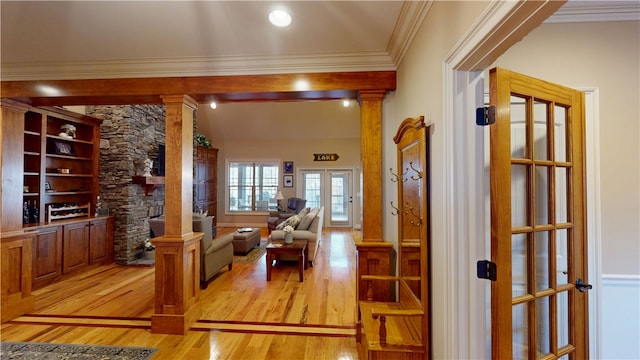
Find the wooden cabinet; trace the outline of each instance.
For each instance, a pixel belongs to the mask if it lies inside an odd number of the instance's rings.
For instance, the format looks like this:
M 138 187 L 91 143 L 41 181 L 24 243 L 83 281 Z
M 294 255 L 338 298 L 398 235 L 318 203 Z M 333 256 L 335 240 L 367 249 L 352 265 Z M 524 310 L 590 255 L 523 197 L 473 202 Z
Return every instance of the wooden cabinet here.
M 84 217 L 92 215 L 91 209 L 95 209 L 95 203 L 99 188 L 99 167 L 100 119 L 71 112 L 64 109 L 51 107 L 29 107 L 24 116 L 24 128 L 22 136 L 24 140 L 23 203 L 30 213 L 23 222 L 29 225 L 48 222 L 57 218 Z M 78 210 L 61 212 L 57 212 L 57 217 L 48 218 L 48 205 L 67 208 L 78 207 Z
M 217 220 L 217 171 L 218 149 L 212 148 L 207 148 L 200 146 L 196 146 L 196 155 L 194 163 L 194 211 L 200 210 L 208 212 L 208 216 L 213 216 L 213 228 L 215 229 Z
M 86 219 L 72 219 L 39 226 L 34 228 L 35 237 L 33 247 L 32 285 L 34 289 L 42 287 L 61 279 L 66 275 L 81 271 L 91 266 L 108 264 L 113 262 L 113 246 L 114 220 L 112 216 Z
M 49 283 L 62 275 L 62 243 L 63 235 L 62 226 L 53 226 L 40 229 L 36 234 L 33 249 L 33 268 L 32 272 L 33 278 L 33 286 L 35 287 Z

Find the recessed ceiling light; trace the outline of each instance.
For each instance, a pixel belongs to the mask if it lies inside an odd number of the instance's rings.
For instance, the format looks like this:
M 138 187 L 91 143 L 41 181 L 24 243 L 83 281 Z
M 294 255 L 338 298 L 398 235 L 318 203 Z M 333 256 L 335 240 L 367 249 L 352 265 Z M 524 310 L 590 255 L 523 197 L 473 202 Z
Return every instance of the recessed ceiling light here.
M 270 22 L 274 25 L 280 27 L 285 27 L 291 24 L 292 20 L 290 14 L 283 10 L 275 10 L 270 13 L 268 17 Z
M 210 106 L 212 109 L 216 109 L 217 107 L 217 103 L 215 101 L 211 101 L 213 102 L 210 102 Z
M 41 85 L 37 85 L 37 89 L 42 93 L 45 95 L 50 96 L 58 96 L 62 94 L 59 88 L 53 87 L 54 86 L 45 85 L 39 84 Z
M 345 107 L 349 107 L 351 104 L 350 100 L 346 99 L 344 100 L 343 101 L 343 106 Z
M 294 85 L 294 89 L 297 91 L 306 91 L 310 89 L 310 83 L 305 79 L 299 79 L 295 81 Z

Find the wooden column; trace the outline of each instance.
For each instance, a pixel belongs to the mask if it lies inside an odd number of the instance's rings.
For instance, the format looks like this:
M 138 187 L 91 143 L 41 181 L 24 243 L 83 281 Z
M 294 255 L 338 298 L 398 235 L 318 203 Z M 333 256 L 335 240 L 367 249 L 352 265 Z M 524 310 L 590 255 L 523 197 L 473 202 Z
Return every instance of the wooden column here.
M 31 293 L 32 287 L 32 246 L 35 236 L 33 232 L 24 232 L 22 221 L 22 205 L 24 162 L 24 115 L 28 108 L 25 104 L 3 98 L 0 102 L 0 175 L 2 183 L 0 190 L 1 205 L 0 210 L 0 275 L 1 292 L 0 297 L 0 322 L 4 322 L 34 310 L 34 298 Z
M 152 240 L 156 246 L 155 289 L 155 312 L 151 319 L 151 333 L 178 334 L 185 334 L 201 315 L 199 279 L 200 265 L 200 240 L 204 234 L 192 232 L 193 154 L 193 114 L 198 105 L 193 99 L 185 95 L 162 96 L 166 109 L 166 160 L 165 183 L 165 235 Z
M 382 138 L 382 100 L 385 94 L 384 90 L 359 91 L 359 97 L 361 109 L 361 157 L 363 178 L 362 201 L 362 242 L 382 242 Z

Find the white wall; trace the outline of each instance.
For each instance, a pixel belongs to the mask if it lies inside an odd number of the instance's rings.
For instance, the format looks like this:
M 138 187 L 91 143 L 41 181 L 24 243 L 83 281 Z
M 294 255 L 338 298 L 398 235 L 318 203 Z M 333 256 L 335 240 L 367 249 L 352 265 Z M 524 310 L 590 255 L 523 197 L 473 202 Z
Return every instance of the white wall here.
M 488 355 L 481 350 L 473 352 L 471 342 L 479 340 L 458 336 L 458 331 L 467 331 L 484 338 L 486 323 L 475 329 L 461 329 L 450 316 L 466 316 L 470 310 L 468 301 L 485 301 L 485 299 L 459 299 L 454 288 L 458 274 L 451 272 L 451 252 L 468 243 L 468 238 L 453 239 L 454 243 L 446 243 L 452 239 L 448 231 L 454 224 L 446 224 L 457 219 L 448 216 L 451 186 L 446 175 L 450 169 L 450 153 L 445 149 L 444 96 L 444 62 L 449 53 L 490 3 L 481 1 L 467 2 L 462 1 L 448 2 L 437 1 L 433 3 L 422 26 L 416 35 L 397 72 L 397 90 L 389 97 L 390 105 L 384 104 L 383 145 L 385 168 L 396 167 L 396 147 L 392 140 L 399 123 L 406 118 L 424 115 L 426 123 L 431 123 L 431 202 L 432 274 L 431 278 L 432 304 L 433 354 L 436 359 L 467 358 L 484 359 Z M 394 241 L 397 237 L 397 219 L 386 210 L 384 221 L 385 225 L 384 234 L 387 240 Z M 395 183 L 391 183 L 387 176 L 385 180 L 385 205 L 397 198 Z M 482 234 L 475 234 L 473 241 L 484 241 Z M 462 273 L 463 277 L 468 279 L 473 275 Z

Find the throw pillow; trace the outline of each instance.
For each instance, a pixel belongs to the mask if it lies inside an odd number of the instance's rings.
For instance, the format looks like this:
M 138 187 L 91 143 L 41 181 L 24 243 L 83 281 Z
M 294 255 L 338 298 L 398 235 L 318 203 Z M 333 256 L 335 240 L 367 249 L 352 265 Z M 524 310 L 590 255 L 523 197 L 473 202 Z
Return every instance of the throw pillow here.
M 309 207 L 302 209 L 298 214 L 298 215 L 301 219 L 310 212 L 311 209 Z
M 276 230 L 281 230 L 288 225 L 292 226 L 295 229 L 301 219 L 298 215 L 293 215 L 281 223 L 277 225 Z
M 308 214 L 303 217 L 298 225 L 297 229 L 300 230 L 308 230 L 313 221 L 317 215 L 319 211 L 318 207 L 313 209 L 315 210 L 311 210 Z

